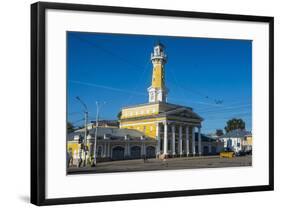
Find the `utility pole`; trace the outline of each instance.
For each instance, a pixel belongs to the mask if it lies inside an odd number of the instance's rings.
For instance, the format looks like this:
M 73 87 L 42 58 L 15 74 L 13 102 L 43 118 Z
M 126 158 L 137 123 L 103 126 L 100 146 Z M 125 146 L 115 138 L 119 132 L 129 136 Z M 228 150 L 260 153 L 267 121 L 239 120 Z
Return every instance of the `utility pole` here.
M 88 129 L 87 131 L 88 117 L 88 109 L 86 104 L 77 96 L 76 99 L 81 103 L 84 108 L 84 124 L 85 128 L 84 135 L 84 139 L 83 144 L 84 142 L 84 147 L 82 150 L 82 144 L 81 147 L 81 152 L 83 149 L 84 153 L 84 158 L 83 165 L 85 168 L 86 164 L 86 158 L 87 160 L 86 156 L 87 142 Z M 82 160 L 81 154 L 80 157 Z
M 94 155 L 93 153 L 94 157 L 92 166 L 96 166 L 96 157 L 97 141 L 97 136 L 98 128 L 99 112 L 99 104 L 96 100 L 96 110 L 97 108 L 96 113 L 96 127 L 95 131 L 94 146 Z
M 92 165 L 91 163 L 92 167 L 96 166 L 97 150 L 97 143 L 98 131 L 99 119 L 100 105 L 98 101 L 96 101 L 96 127 L 95 131 L 94 146 L 93 161 Z M 106 102 L 102 103 L 105 104 L 105 103 Z
M 87 147 L 88 141 L 87 143 L 88 128 L 87 126 L 88 122 L 88 111 L 85 111 L 84 114 L 85 120 L 84 127 L 85 125 L 84 140 L 84 154 L 85 152 L 84 156 L 84 160 L 83 165 L 85 167 L 87 163 L 86 153 Z

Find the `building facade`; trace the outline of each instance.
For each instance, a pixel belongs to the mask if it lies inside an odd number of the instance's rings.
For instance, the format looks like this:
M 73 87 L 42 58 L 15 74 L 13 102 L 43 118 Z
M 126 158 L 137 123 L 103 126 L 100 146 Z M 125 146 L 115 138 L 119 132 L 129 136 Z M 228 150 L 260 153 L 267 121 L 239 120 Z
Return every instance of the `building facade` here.
M 219 149 L 221 142 L 201 134 L 201 127 L 203 119 L 190 107 L 174 104 L 167 102 L 168 89 L 165 84 L 165 65 L 167 61 L 167 57 L 164 51 L 164 47 L 160 42 L 154 46 L 151 56 L 152 66 L 153 64 L 151 86 L 147 89 L 148 95 L 148 103 L 125 107 L 121 108 L 121 114 L 119 122 L 119 128 L 106 125 L 97 128 L 97 139 L 96 152 L 98 160 L 111 160 L 134 159 L 145 157 L 148 158 L 158 158 L 163 159 L 171 157 L 194 156 L 217 154 L 220 150 Z M 90 125 L 86 141 L 83 137 L 85 130 L 82 129 L 68 135 L 68 154 L 74 163 L 80 158 L 85 158 L 93 154 L 93 147 L 96 130 L 95 125 Z M 81 147 L 86 144 L 86 152 Z
M 252 133 L 248 131 L 238 129 L 236 130 L 231 131 L 220 137 L 220 140 L 224 143 L 224 147 L 225 149 L 229 149 L 235 152 L 235 153 L 244 152 L 248 152 L 252 150 Z
M 97 127 L 89 128 L 87 137 L 86 144 L 84 144 L 84 129 L 78 130 L 72 133 L 68 134 L 68 144 L 67 142 L 68 156 L 73 160 L 70 162 L 70 166 L 77 166 L 80 158 L 84 159 L 84 158 L 88 159 L 93 153 L 94 145 L 94 139 L 97 132 L 97 139 L 96 156 L 98 162 L 112 160 L 136 159 L 145 158 L 156 158 L 156 145 L 157 145 L 155 140 L 147 137 L 142 133 L 138 131 L 134 130 L 126 129 L 122 129 L 114 127 L 107 126 L 105 127 Z M 81 145 L 86 145 L 86 148 L 81 147 Z
M 97 127 L 97 147 L 96 154 L 98 163 L 99 162 L 115 160 L 119 160 L 148 158 L 157 158 L 157 153 L 158 143 L 156 139 L 145 136 L 145 134 L 139 131 L 132 129 L 123 129 L 107 126 Z M 86 152 L 81 145 L 84 145 L 84 129 L 78 130 L 72 133 L 68 134 L 67 153 L 70 166 L 78 166 L 79 160 L 80 158 L 85 159 L 83 158 L 89 159 L 94 147 L 94 140 L 96 131 L 96 127 L 89 127 L 86 145 L 87 145 Z M 219 153 L 223 148 L 223 143 L 205 135 L 200 134 L 201 142 L 202 155 L 214 155 Z M 198 152 L 199 144 L 199 134 L 196 132 L 194 136 L 195 152 Z M 182 155 L 178 154 L 173 155 L 186 156 L 187 154 L 186 149 L 184 148 Z M 168 145 L 168 150 L 173 149 L 171 140 Z M 177 142 L 175 148 L 175 153 L 178 151 Z M 186 141 L 182 143 L 185 144 Z
M 161 43 L 157 43 L 151 55 L 151 60 L 153 65 L 151 86 L 148 89 L 148 103 L 132 106 L 122 108 L 120 123 L 120 128 L 133 129 L 143 132 L 147 136 L 156 140 L 157 142 L 157 149 L 156 155 L 163 158 L 187 155 L 202 155 L 201 134 L 201 123 L 203 120 L 199 115 L 194 112 L 192 108 L 184 106 L 173 104 L 167 102 L 168 89 L 165 84 L 165 65 L 167 61 L 167 56 L 164 51 L 164 47 Z M 199 136 L 198 141 L 198 147 L 196 150 L 195 134 L 197 131 Z

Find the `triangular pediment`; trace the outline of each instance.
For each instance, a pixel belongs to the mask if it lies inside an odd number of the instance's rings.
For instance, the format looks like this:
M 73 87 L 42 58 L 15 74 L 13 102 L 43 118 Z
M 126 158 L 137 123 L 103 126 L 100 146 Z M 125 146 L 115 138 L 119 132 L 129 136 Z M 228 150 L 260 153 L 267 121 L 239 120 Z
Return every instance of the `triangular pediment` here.
M 191 110 L 187 108 L 178 108 L 170 111 L 164 112 L 162 113 L 169 117 L 173 117 L 188 118 L 203 120 L 200 116 Z

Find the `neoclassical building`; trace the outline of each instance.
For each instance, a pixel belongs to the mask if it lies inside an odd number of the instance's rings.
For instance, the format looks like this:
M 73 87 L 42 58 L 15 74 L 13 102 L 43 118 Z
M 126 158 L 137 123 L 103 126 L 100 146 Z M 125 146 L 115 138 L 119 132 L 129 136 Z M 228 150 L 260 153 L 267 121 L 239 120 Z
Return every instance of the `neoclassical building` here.
M 134 129 L 144 133 L 144 135 L 157 141 L 156 154 L 159 157 L 165 158 L 170 157 L 188 155 L 202 155 L 201 134 L 201 123 L 203 120 L 199 115 L 194 112 L 192 108 L 174 104 L 167 102 L 168 90 L 165 84 L 165 65 L 167 61 L 167 57 L 164 51 L 164 47 L 160 42 L 154 46 L 154 49 L 151 55 L 151 60 L 153 65 L 151 86 L 147 89 L 148 93 L 148 103 L 125 107 L 121 111 L 120 128 Z M 198 131 L 198 142 L 195 141 L 195 132 Z
M 223 143 L 201 134 L 201 125 L 203 120 L 199 115 L 195 113 L 191 107 L 183 106 L 167 102 L 168 90 L 165 84 L 165 64 L 167 61 L 167 57 L 164 51 L 164 47 L 160 42 L 154 46 L 154 49 L 151 55 L 151 60 L 153 65 L 151 86 L 148 89 L 148 103 L 124 107 L 121 110 L 121 116 L 119 122 L 119 127 L 107 125 L 97 127 L 93 124 L 88 126 L 88 131 L 86 143 L 84 137 L 85 133 L 85 129 L 81 129 L 69 134 L 67 143 L 68 155 L 72 156 L 74 163 L 77 162 L 80 157 L 84 158 L 85 154 L 87 158 L 93 153 L 95 133 L 97 135 L 96 156 L 99 161 L 111 160 L 134 159 L 145 157 L 148 158 L 165 158 L 183 156 L 194 156 L 216 154 L 219 152 Z M 82 147 L 85 143 L 87 147 L 85 152 Z

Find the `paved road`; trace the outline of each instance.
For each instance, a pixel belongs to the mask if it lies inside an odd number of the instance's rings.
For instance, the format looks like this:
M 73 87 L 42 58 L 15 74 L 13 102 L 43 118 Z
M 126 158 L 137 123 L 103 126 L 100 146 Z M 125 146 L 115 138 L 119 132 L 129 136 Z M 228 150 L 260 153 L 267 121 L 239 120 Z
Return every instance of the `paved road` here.
M 68 168 L 68 174 L 91 173 L 98 173 L 121 172 L 143 171 L 162 170 L 170 170 L 183 169 L 206 168 L 231 167 L 246 166 L 252 166 L 252 156 L 245 156 L 230 158 L 220 158 L 217 156 L 203 156 L 201 157 L 194 157 L 172 158 L 165 161 L 160 160 L 156 159 L 149 159 L 145 162 L 142 160 L 132 160 L 114 161 L 98 163 L 96 167 L 88 168 L 90 167 L 82 168 Z

